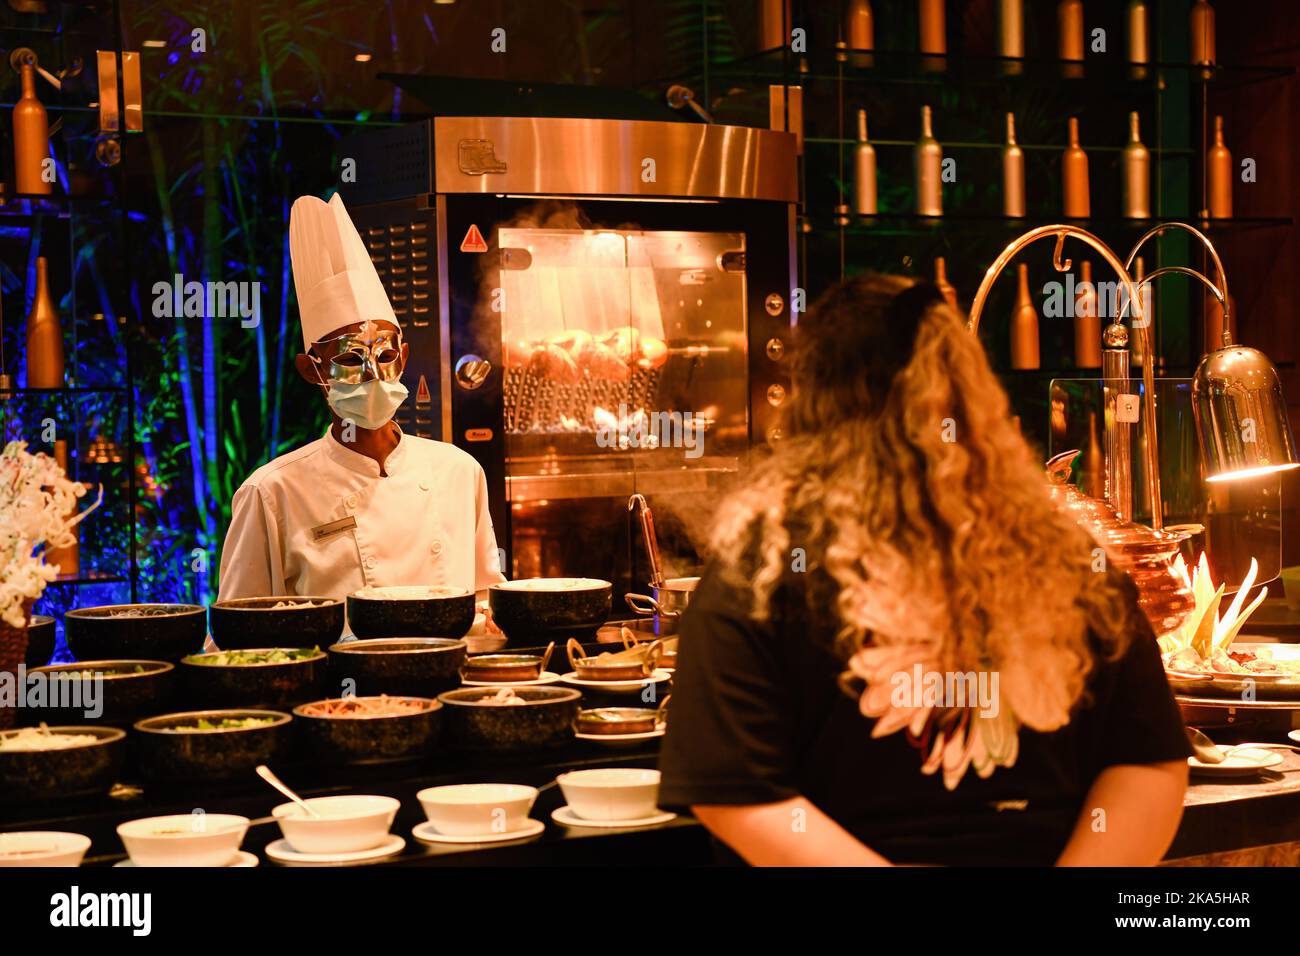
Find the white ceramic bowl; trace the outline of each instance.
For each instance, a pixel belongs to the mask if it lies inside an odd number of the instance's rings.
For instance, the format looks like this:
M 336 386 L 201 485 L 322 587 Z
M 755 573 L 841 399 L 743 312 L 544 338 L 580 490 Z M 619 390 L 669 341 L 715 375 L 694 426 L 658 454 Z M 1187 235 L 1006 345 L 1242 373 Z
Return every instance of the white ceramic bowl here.
M 379 845 L 387 838 L 400 803 L 397 799 L 385 796 L 369 795 L 342 795 L 306 799 L 305 803 L 319 814 L 319 818 L 311 817 L 293 802 L 277 805 L 272 811 L 284 837 L 295 851 L 310 854 L 328 854 L 345 853 L 370 849 Z
M 117 831 L 133 863 L 140 867 L 220 867 L 229 864 L 236 856 L 250 822 L 247 817 L 227 814 L 179 814 L 138 819 L 119 825 Z
M 575 771 L 559 775 L 558 781 L 568 805 L 576 816 L 586 819 L 605 821 L 635 819 L 649 816 L 656 812 L 661 773 L 657 770 L 633 768 L 604 768 Z
M 434 787 L 419 791 L 417 797 L 428 819 L 439 833 L 465 836 L 512 832 L 524 826 L 539 791 L 534 787 L 511 784 L 465 784 Z
M 21 831 L 0 833 L 0 867 L 78 867 L 92 842 L 82 834 L 54 831 Z

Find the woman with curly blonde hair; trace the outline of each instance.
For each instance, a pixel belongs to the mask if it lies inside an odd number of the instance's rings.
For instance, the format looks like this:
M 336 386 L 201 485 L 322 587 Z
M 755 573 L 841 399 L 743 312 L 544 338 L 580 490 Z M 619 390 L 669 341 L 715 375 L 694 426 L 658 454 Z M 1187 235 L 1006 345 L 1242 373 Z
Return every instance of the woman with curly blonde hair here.
M 873 275 L 849 281 L 822 296 L 798 327 L 793 394 L 785 414 L 786 437 L 721 506 L 710 538 L 714 557 L 684 619 L 670 731 L 661 758 L 664 804 L 689 807 L 714 834 L 753 864 L 1150 864 L 1163 856 L 1180 820 L 1188 750 L 1181 719 L 1164 678 L 1155 641 L 1127 578 L 1106 569 L 1105 555 L 1091 538 L 1049 502 L 1041 469 L 1010 416 L 1008 403 L 979 342 L 932 284 Z

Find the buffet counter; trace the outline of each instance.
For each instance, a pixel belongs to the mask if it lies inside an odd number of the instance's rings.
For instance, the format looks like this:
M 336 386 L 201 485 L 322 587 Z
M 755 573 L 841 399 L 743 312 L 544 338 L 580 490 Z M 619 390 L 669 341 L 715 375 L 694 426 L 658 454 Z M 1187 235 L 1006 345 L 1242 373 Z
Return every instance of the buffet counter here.
M 406 839 L 406 847 L 398 854 L 366 865 L 446 865 L 615 864 L 626 862 L 689 865 L 710 861 L 710 842 L 704 829 L 687 816 L 647 829 L 570 828 L 550 821 L 551 813 L 565 803 L 557 785 L 541 790 L 531 816 L 546 823 L 545 832 L 529 840 L 486 844 L 428 844 L 413 838 L 412 828 L 426 819 L 415 796 L 423 788 L 455 783 L 508 782 L 546 788 L 561 772 L 592 767 L 655 767 L 657 746 L 612 750 L 577 742 L 551 754 L 510 758 L 455 755 L 435 758 L 435 764 L 355 766 L 331 771 L 304 763 L 275 768 L 280 777 L 305 798 L 361 792 L 396 797 L 402 804 L 391 831 Z M 24 829 L 81 832 L 93 840 L 83 865 L 112 865 L 127 859 L 115 827 L 128 820 L 204 810 L 210 813 L 236 813 L 264 823 L 250 827 L 242 847 L 267 863 L 264 847 L 281 836 L 279 827 L 269 819 L 271 809 L 285 799 L 250 774 L 250 782 L 237 785 L 143 789 L 119 784 L 109 796 L 58 804 L 42 804 L 0 808 L 0 831 Z
M 406 839 L 406 847 L 398 854 L 367 865 L 412 866 L 616 865 L 626 863 L 687 866 L 713 863 L 714 853 L 707 831 L 688 816 L 645 829 L 597 829 L 564 827 L 549 818 L 564 802 L 558 787 L 552 786 L 540 793 L 531 816 L 546 823 L 546 830 L 535 838 L 512 842 L 455 845 L 422 843 L 410 833 L 424 818 L 415 794 L 422 788 L 451 783 L 506 781 L 544 787 L 564 771 L 597 766 L 654 767 L 658 748 L 652 744 L 625 750 L 610 750 L 579 744 L 545 756 L 517 758 L 447 757 L 436 768 L 386 765 L 356 767 L 330 773 L 309 765 L 286 766 L 280 776 L 307 797 L 343 793 L 371 793 L 397 797 L 402 803 L 392 830 Z M 1196 777 L 1189 788 L 1183 820 L 1165 865 L 1297 865 L 1300 861 L 1300 754 L 1285 751 L 1283 764 L 1256 777 L 1211 781 Z M 119 823 L 146 816 L 191 812 L 196 808 L 241 814 L 258 821 L 284 800 L 257 780 L 238 787 L 142 790 L 120 786 L 106 797 L 66 804 L 6 808 L 0 828 L 68 830 L 83 833 L 93 840 L 85 865 L 113 865 L 127 858 L 114 829 Z M 266 863 L 265 846 L 280 836 L 278 826 L 269 821 L 250 828 L 243 846 Z

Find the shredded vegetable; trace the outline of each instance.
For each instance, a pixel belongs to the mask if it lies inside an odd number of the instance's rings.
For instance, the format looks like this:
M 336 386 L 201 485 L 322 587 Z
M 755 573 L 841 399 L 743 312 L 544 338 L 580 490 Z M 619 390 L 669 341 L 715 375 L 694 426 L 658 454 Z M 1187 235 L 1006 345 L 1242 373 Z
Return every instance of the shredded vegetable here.
M 377 697 L 347 697 L 321 701 L 306 705 L 302 709 L 303 716 L 334 718 L 400 716 L 425 712 L 433 706 L 433 701 L 419 699 L 381 695 Z

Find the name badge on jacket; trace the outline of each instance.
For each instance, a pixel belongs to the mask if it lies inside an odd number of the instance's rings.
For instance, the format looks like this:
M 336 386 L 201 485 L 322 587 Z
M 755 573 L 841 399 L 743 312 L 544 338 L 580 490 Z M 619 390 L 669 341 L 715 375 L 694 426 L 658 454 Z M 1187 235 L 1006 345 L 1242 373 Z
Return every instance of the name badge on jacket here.
M 318 541 L 357 528 L 357 522 L 355 516 L 350 516 L 315 527 L 311 529 L 314 540 Z

